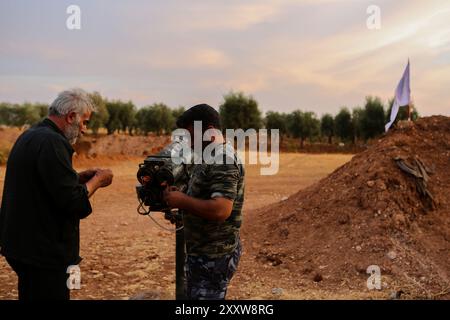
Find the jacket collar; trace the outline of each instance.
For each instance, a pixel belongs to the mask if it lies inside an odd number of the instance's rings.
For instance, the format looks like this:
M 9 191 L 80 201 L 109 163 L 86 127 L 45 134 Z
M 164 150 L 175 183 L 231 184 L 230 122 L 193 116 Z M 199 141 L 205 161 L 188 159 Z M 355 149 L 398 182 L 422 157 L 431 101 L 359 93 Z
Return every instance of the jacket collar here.
M 45 126 L 50 128 L 64 137 L 68 144 L 71 148 L 73 151 L 73 147 L 72 146 L 69 142 L 61 129 L 51 120 L 49 118 L 45 118 L 41 123 L 41 125 Z

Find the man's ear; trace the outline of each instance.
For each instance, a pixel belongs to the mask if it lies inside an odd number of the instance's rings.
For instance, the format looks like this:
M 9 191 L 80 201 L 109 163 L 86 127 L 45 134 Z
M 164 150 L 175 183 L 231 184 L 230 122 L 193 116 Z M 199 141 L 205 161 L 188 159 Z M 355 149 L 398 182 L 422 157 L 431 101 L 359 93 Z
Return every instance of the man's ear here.
M 66 116 L 66 122 L 70 124 L 74 123 L 75 122 L 77 117 L 77 113 L 75 112 L 69 112 Z

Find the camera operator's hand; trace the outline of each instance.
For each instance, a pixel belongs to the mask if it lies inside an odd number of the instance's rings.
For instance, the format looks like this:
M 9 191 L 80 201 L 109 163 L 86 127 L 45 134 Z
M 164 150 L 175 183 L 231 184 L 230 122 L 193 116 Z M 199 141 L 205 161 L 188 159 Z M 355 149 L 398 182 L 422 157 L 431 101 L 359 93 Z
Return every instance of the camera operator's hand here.
M 79 182 L 80 184 L 84 184 L 90 180 L 96 173 L 97 169 L 89 169 L 78 173 L 79 178 Z
M 95 175 L 86 183 L 86 185 L 88 192 L 89 197 L 92 196 L 97 189 L 100 188 L 108 186 L 112 183 L 113 175 L 112 171 L 109 169 L 96 169 Z
M 185 201 L 188 196 L 182 192 L 178 191 L 178 188 L 174 187 L 170 187 L 170 188 L 164 190 L 163 197 L 164 197 L 164 201 L 168 204 L 170 208 L 182 208 Z
M 216 197 L 209 199 L 200 199 L 189 196 L 184 193 L 172 188 L 165 188 L 163 195 L 164 199 L 170 208 L 184 209 L 184 213 L 193 214 L 202 218 L 213 221 L 218 221 L 222 222 L 226 220 L 232 212 L 233 206 L 233 201 L 224 197 Z

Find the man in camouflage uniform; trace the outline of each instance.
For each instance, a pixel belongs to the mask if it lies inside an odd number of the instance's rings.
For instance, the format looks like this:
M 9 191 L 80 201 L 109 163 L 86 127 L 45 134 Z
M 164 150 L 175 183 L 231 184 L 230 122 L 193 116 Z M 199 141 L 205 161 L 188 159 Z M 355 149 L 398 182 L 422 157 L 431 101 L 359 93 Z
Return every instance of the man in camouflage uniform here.
M 224 142 L 220 135 L 203 144 L 203 148 L 212 143 L 217 147 L 212 154 L 215 159 L 222 157 L 222 163 L 208 164 L 204 162 L 193 165 L 186 194 L 178 191 L 167 191 L 164 195 L 169 206 L 182 209 L 186 248 L 186 261 L 185 265 L 186 281 L 186 295 L 188 299 L 225 299 L 227 287 L 236 270 L 241 254 L 241 245 L 239 236 L 242 217 L 241 212 L 244 199 L 244 169 L 232 147 Z M 204 104 L 195 106 L 185 112 L 177 121 L 177 126 L 188 130 L 194 142 L 194 129 L 194 121 L 202 121 L 202 133 L 209 129 L 220 129 L 219 113 L 210 106 Z

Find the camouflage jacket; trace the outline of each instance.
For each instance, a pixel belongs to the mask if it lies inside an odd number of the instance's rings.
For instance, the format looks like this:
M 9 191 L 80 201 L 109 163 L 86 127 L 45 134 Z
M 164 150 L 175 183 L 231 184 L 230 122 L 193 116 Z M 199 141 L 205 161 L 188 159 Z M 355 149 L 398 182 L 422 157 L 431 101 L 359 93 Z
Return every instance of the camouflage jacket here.
M 199 199 L 207 200 L 216 197 L 224 197 L 233 201 L 232 213 L 228 219 L 223 222 L 206 220 L 193 214 L 183 213 L 183 221 L 185 233 L 186 249 L 188 255 L 205 255 L 212 258 L 219 257 L 232 252 L 237 246 L 239 239 L 239 234 L 242 218 L 241 212 L 244 200 L 244 179 L 245 173 L 244 168 L 237 155 L 229 144 L 224 144 L 225 148 L 219 148 L 227 152 L 213 153 L 215 156 L 219 155 L 223 157 L 223 164 L 209 164 L 205 163 L 192 165 L 190 172 L 190 177 L 186 194 Z

